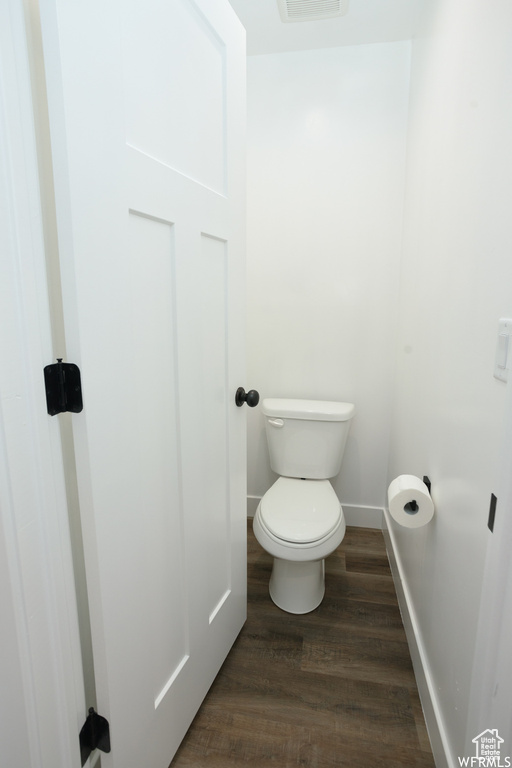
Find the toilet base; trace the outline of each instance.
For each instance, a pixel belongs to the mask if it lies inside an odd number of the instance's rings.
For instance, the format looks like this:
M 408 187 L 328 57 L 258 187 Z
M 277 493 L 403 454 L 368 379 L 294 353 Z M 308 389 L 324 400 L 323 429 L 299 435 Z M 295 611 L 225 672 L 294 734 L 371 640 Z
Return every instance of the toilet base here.
M 272 572 L 269 585 L 269 591 L 271 599 L 280 609 L 293 614 L 304 614 L 312 611 L 319 606 L 323 599 L 325 591 L 325 559 L 310 561 L 290 561 L 274 557 Z

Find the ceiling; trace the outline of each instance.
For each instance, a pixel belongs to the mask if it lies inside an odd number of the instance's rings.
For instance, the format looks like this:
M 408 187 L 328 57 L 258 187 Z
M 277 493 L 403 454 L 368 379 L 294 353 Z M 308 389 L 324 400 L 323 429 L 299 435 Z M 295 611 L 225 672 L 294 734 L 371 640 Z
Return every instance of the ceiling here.
M 343 16 L 319 21 L 303 21 L 292 23 L 282 23 L 276 0 L 230 0 L 231 5 L 237 14 L 247 32 L 247 54 L 251 55 L 343 46 L 397 41 L 410 39 L 413 35 L 417 8 L 420 0 L 350 0 L 347 14 Z

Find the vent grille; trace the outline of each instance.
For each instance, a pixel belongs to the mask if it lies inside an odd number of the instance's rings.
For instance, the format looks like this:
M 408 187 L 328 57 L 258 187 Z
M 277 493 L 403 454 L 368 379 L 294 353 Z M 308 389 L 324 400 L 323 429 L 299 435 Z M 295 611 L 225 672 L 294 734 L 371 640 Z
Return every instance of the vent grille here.
M 346 14 L 348 10 L 349 0 L 277 0 L 282 22 L 294 22 L 318 20 L 337 17 Z

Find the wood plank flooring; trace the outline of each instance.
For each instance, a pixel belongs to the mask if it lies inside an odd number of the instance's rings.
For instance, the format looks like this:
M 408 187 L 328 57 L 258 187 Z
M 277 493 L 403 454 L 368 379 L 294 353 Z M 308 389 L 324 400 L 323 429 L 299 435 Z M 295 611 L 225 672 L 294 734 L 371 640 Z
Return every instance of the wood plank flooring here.
M 293 616 L 278 609 L 267 595 L 272 559 L 257 543 L 252 532 L 252 521 L 248 521 L 248 619 L 170 766 L 174 768 L 228 768 L 236 766 L 252 766 L 260 768 L 289 768 L 296 767 L 435 768 L 417 690 L 381 531 L 349 527 L 340 548 L 326 560 L 326 594 L 320 607 L 308 615 Z

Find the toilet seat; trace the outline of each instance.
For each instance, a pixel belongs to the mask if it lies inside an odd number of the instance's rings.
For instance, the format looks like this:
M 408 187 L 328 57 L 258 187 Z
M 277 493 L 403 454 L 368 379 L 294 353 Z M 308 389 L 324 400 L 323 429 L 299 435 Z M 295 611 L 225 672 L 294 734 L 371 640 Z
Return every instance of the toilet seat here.
M 342 514 L 341 505 L 329 480 L 303 480 L 295 478 L 280 477 L 266 493 L 261 501 L 260 508 L 261 521 L 269 532 L 278 539 L 298 545 L 315 543 L 326 538 L 339 525 Z

